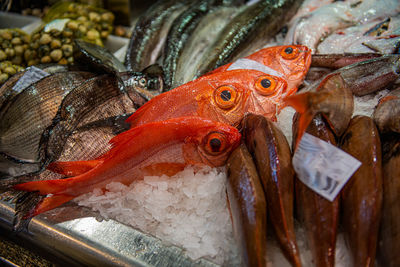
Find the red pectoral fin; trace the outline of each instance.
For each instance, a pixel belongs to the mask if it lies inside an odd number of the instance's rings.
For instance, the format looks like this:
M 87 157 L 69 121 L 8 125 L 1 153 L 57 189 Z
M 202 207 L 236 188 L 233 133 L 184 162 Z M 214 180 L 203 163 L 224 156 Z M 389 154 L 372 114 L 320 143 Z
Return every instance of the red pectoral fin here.
M 47 197 L 41 202 L 37 205 L 33 212 L 26 215 L 25 215 L 24 219 L 27 219 L 35 216 L 44 212 L 55 208 L 75 198 L 75 196 L 71 196 L 62 194 L 58 195 L 54 195 L 49 197 Z
M 76 176 L 84 173 L 90 170 L 103 161 L 99 159 L 97 160 L 80 161 L 62 162 L 54 162 L 48 165 L 47 169 L 56 173 L 62 174 L 66 176 Z
M 53 194 L 60 192 L 66 189 L 70 183 L 70 178 L 66 179 L 50 180 L 38 181 L 34 181 L 15 185 L 13 188 L 17 190 L 26 191 L 32 192 L 37 191 L 42 195 Z
M 159 176 L 163 175 L 172 176 L 181 171 L 185 168 L 186 164 L 180 163 L 159 163 L 155 164 L 149 165 L 141 169 L 144 171 L 145 175 L 154 176 Z

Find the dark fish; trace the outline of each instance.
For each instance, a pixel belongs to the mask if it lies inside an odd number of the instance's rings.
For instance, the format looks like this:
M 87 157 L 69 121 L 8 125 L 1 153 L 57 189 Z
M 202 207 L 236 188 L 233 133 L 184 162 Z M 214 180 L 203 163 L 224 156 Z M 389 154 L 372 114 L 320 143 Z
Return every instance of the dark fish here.
M 316 54 L 312 55 L 312 59 L 311 64 L 312 67 L 325 67 L 334 69 L 338 69 L 349 65 L 368 60 L 383 56 L 381 54 L 371 53 L 361 53 L 359 54 Z
M 297 214 L 301 222 L 304 226 L 313 258 L 313 261 L 317 267 L 327 266 L 331 267 L 335 267 L 335 252 L 337 231 L 339 219 L 339 205 L 340 197 L 336 197 L 332 203 L 312 190 L 296 177 L 295 184 L 295 201 L 297 204 Z M 307 132 L 333 145 L 336 145 L 335 136 L 319 114 L 313 118 L 313 120 L 307 128 Z M 294 130 L 299 117 L 297 112 L 294 118 Z M 295 131 L 292 136 L 297 136 Z
M 347 85 L 339 74 L 330 74 L 324 78 L 324 80 L 319 83 L 317 88 L 312 92 L 305 92 L 290 96 L 285 99 L 285 103 L 295 108 L 301 115 L 299 119 L 297 136 L 295 140 L 295 147 L 296 147 L 307 128 L 309 124 L 316 114 L 321 113 L 324 115 L 335 134 L 339 136 L 345 131 L 353 113 L 354 105 L 353 96 Z M 313 84 L 308 89 L 313 90 Z
M 400 136 L 397 132 L 388 137 L 388 136 L 382 138 L 383 168 L 383 196 L 382 215 L 380 229 L 378 258 L 383 266 L 391 267 L 400 266 L 400 197 Z
M 223 29 L 219 36 L 209 48 L 203 57 L 202 63 L 198 69 L 196 77 L 198 77 L 216 68 L 226 64 L 240 57 L 246 56 L 252 51 L 259 49 L 265 44 L 267 40 L 274 36 L 285 23 L 289 19 L 293 16 L 302 2 L 301 0 L 263 0 L 249 6 L 233 18 L 231 22 Z
M 115 73 L 127 71 L 126 67 L 111 53 L 105 48 L 98 45 L 80 40 L 76 39 L 74 42 L 75 45 L 74 50 L 74 61 L 80 64 L 90 66 L 94 69 L 100 71 L 104 73 Z
M 0 111 L 0 152 L 18 160 L 30 162 L 35 162 L 39 160 L 38 153 L 38 147 L 41 134 L 51 123 L 63 98 L 73 89 L 95 74 L 84 72 L 63 72 L 51 75 L 33 84 L 11 99 L 9 103 L 4 103 Z
M 400 76 L 400 55 L 385 55 L 380 57 L 357 63 L 344 67 L 335 71 L 335 73 L 339 73 L 355 96 L 362 96 L 380 90 L 394 83 Z
M 223 4 L 223 0 L 205 0 L 201 1 L 197 1 L 175 19 L 169 31 L 164 49 L 163 67 L 165 75 L 166 90 L 172 89 L 171 87 L 174 80 L 178 60 L 186 43 L 190 36 L 202 19 L 210 10 L 210 9 L 219 5 Z
M 281 130 L 276 127 L 273 122 L 260 115 L 247 114 L 242 121 L 243 136 L 247 147 L 255 162 L 257 170 L 260 176 L 266 197 L 268 208 L 268 213 L 279 242 L 285 255 L 294 266 L 301 266 L 301 263 L 294 230 L 293 210 L 294 172 L 291 160 L 291 153 L 289 145 Z
M 227 190 L 227 194 L 235 237 L 240 248 L 244 262 L 246 266 L 266 266 L 267 215 L 267 206 L 262 185 L 252 158 L 244 144 L 241 144 L 238 148 L 234 150 L 228 159 L 227 166 L 228 177 Z
M 125 64 L 130 71 L 140 71 L 152 64 L 155 63 L 163 47 L 169 28 L 176 17 L 187 7 L 186 4 L 190 1 L 166 0 L 168 1 L 160 0 L 155 3 L 144 13 L 140 16 L 132 33 L 125 59 Z
M 400 88 L 396 88 L 398 89 L 392 91 L 386 96 L 380 100 L 374 112 L 373 117 L 376 124 L 381 133 L 394 131 L 395 132 L 400 133 Z
M 342 190 L 341 194 L 342 200 L 343 220 L 343 224 L 345 235 L 351 250 L 353 261 L 353 266 L 374 266 L 376 250 L 378 239 L 379 224 L 381 219 L 382 197 L 382 167 L 381 144 L 377 128 L 371 118 L 364 116 L 356 116 L 351 120 L 348 128 L 342 137 L 340 146 L 343 150 L 359 160 L 362 164 L 360 168 L 354 173 Z

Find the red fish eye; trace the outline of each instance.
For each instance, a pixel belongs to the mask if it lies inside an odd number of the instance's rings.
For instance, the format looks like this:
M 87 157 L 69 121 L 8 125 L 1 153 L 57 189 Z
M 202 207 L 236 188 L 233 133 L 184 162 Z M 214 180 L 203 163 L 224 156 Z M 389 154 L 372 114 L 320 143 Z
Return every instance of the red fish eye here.
M 287 46 L 286 48 L 282 49 L 281 53 L 280 53 L 283 58 L 286 59 L 292 59 L 296 58 L 299 54 L 299 49 L 298 51 L 297 47 L 291 46 Z
M 220 108 L 225 109 L 229 109 L 235 106 L 236 102 L 237 104 L 238 95 L 237 91 L 232 87 L 230 86 L 225 85 L 218 87 L 214 92 L 214 100 L 215 102 Z
M 267 75 L 259 77 L 256 81 L 255 86 L 255 87 L 259 94 L 260 93 L 262 95 L 270 95 L 276 92 L 276 89 L 278 86 L 279 81 L 274 78 L 274 77 Z
M 207 153 L 212 154 L 217 154 L 225 150 L 226 146 L 226 139 L 224 134 L 216 132 L 211 132 L 213 133 L 208 134 L 205 139 L 205 149 Z

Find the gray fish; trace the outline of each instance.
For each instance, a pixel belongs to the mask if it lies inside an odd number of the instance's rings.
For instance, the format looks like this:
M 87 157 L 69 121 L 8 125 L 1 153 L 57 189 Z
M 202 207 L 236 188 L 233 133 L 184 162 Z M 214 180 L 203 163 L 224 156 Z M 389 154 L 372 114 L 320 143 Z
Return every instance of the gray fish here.
M 49 76 L 30 86 L 9 101 L 11 102 L 2 105 L 7 107 L 0 109 L 0 152 L 19 160 L 31 162 L 39 161 L 37 153 L 38 146 L 41 134 L 50 124 L 57 111 L 62 99 L 72 90 L 86 80 L 95 74 L 87 72 L 62 72 Z
M 233 19 L 222 31 L 217 40 L 209 47 L 202 60 L 202 63 L 198 69 L 196 78 L 212 70 L 238 58 L 246 55 L 255 50 L 260 48 L 282 28 L 286 21 L 293 16 L 301 4 L 303 0 L 264 0 L 249 6 L 233 18 Z
M 237 13 L 245 7 L 228 7 L 222 6 L 212 10 L 205 16 L 203 18 L 189 38 L 182 50 L 181 55 L 178 59 L 174 79 L 171 87 L 174 88 L 194 79 L 198 68 L 201 63 L 202 57 L 207 50 L 207 49 L 217 37 L 222 30 Z
M 210 12 L 214 8 L 224 4 L 234 4 L 235 1 L 226 1 L 230 3 L 225 3 L 221 0 L 204 0 L 202 1 L 197 1 L 175 19 L 169 31 L 164 50 L 163 67 L 165 76 L 164 77 L 167 90 L 171 89 L 171 85 L 174 80 L 178 60 L 187 41 L 200 22 L 202 18 Z
M 163 47 L 169 28 L 176 17 L 187 7 L 186 5 L 188 1 L 168 0 L 167 1 L 159 0 L 154 4 L 144 13 L 140 16 L 132 33 L 125 59 L 125 64 L 128 70 L 135 71 L 140 71 L 152 64 L 155 63 Z

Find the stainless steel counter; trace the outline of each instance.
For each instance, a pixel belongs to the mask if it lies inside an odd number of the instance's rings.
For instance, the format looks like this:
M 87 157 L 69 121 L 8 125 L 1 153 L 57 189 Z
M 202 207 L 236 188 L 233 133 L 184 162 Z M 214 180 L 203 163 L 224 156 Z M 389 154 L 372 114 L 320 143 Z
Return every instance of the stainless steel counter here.
M 193 261 L 179 248 L 165 244 L 156 238 L 142 233 L 130 227 L 113 220 L 106 220 L 100 221 L 96 219 L 97 213 L 85 208 L 72 204 L 47 212 L 36 217 L 29 223 L 28 230 L 16 234 L 12 233 L 12 222 L 14 214 L 13 206 L 0 200 L 0 229 L 4 234 L 13 235 L 17 238 L 30 242 L 50 254 L 60 263 L 70 263 L 78 265 L 101 266 L 207 266 L 211 267 L 216 265 L 204 259 Z

